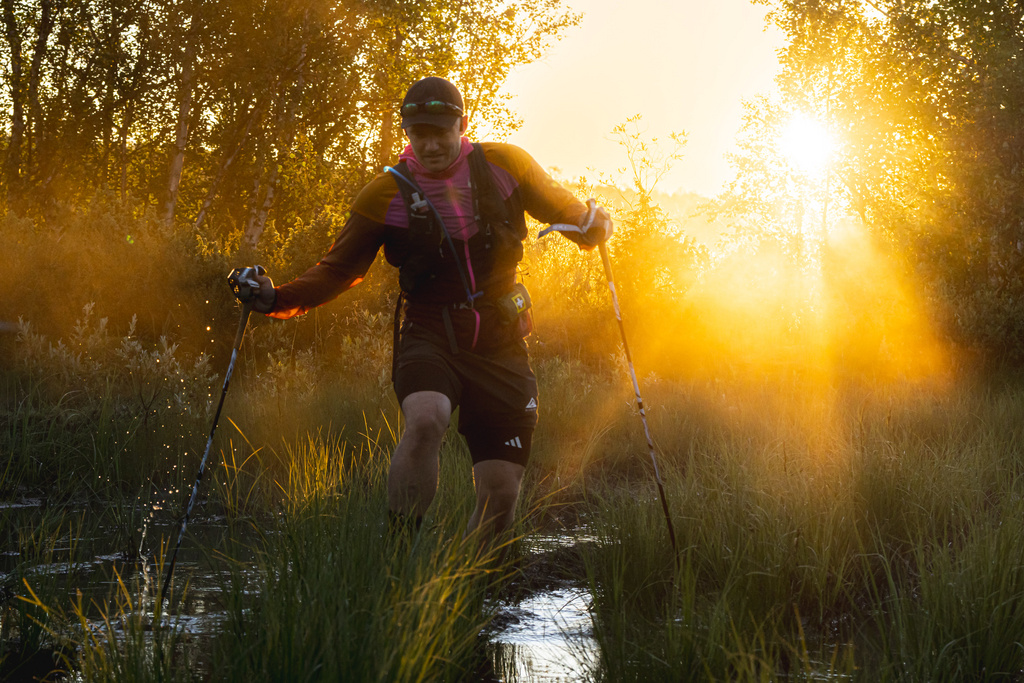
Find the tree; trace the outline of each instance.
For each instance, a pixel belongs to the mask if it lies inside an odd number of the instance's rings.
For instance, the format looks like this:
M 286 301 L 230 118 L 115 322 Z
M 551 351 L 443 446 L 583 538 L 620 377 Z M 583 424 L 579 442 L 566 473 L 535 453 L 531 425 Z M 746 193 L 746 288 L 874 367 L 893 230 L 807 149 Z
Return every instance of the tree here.
M 777 150 L 763 148 L 790 114 L 802 110 L 822 120 L 841 145 L 830 168 L 832 182 L 816 203 L 855 212 L 910 263 L 934 300 L 948 312 L 949 332 L 964 342 L 983 345 L 996 353 L 1014 353 L 1024 339 L 1024 248 L 1024 163 L 1024 144 L 1020 132 L 1024 116 L 1024 10 L 1017 3 L 897 0 L 790 0 L 764 2 L 772 8 L 768 18 L 786 33 L 789 42 L 782 52 L 778 99 L 750 104 L 745 122 L 748 140 L 736 160 L 737 180 L 717 207 L 762 230 L 768 206 L 778 210 L 786 193 L 779 171 Z M 800 213 L 791 208 L 777 215 Z
M 3 167 L 9 193 L 19 191 L 25 176 L 30 170 L 32 155 L 32 131 L 39 132 L 42 114 L 39 98 L 42 67 L 55 21 L 53 0 L 42 0 L 37 8 L 30 4 L 16 4 L 15 0 L 3 0 L 2 5 L 4 33 L 8 49 L 8 67 L 7 78 L 11 109 L 10 137 Z M 26 38 L 30 38 L 31 50 L 26 50 Z
M 11 204 L 20 212 L 51 215 L 57 206 L 75 206 L 98 192 L 114 192 L 123 200 L 154 208 L 163 225 L 199 230 L 223 244 L 240 242 L 257 249 L 269 227 L 280 236 L 298 222 L 310 224 L 325 205 L 342 204 L 404 146 L 396 112 L 405 87 L 429 73 L 458 79 L 476 118 L 512 126 L 500 87 L 510 70 L 537 57 L 545 45 L 579 20 L 561 9 L 558 0 L 529 0 L 512 6 L 493 0 L 452 3 L 441 0 L 247 0 L 221 4 L 191 0 L 0 0 L 8 112 L 3 178 Z

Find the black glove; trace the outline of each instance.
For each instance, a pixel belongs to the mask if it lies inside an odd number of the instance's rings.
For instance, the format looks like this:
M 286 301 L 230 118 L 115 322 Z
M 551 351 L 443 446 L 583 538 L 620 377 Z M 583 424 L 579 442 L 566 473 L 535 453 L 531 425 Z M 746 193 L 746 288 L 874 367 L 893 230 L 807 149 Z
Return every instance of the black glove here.
M 264 276 L 266 271 L 263 266 L 255 265 L 257 266 L 237 268 L 231 271 L 228 277 L 228 283 L 235 297 L 243 304 L 252 304 L 260 291 L 260 283 L 257 281 L 256 276 Z
M 582 245 L 587 247 L 592 248 L 608 240 L 614 233 L 613 221 L 607 211 L 602 207 L 592 204 L 586 216 L 584 224 L 580 226 L 583 231 Z

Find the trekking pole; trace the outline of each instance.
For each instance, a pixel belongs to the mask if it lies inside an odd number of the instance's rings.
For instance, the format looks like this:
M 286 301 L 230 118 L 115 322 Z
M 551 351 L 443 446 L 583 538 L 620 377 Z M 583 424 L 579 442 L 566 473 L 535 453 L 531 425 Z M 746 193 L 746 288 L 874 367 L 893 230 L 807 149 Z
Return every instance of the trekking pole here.
M 605 242 L 601 241 L 598 245 L 622 341 L 625 356 L 647 444 L 671 545 L 674 552 L 677 571 L 680 565 L 680 560 L 674 527 L 671 517 L 664 486 L 659 469 L 654 445 L 647 419 L 636 373 L 629 348 L 613 277 L 609 255 Z M 588 212 L 583 226 L 560 224 L 553 225 L 541 231 L 538 236 L 542 237 L 554 230 L 586 234 L 594 219 L 597 209 L 595 200 L 588 199 Z
M 224 381 L 222 391 L 205 448 L 191 493 L 187 500 L 178 535 L 171 557 L 170 563 L 159 599 L 158 611 L 162 611 L 162 606 L 170 585 L 176 563 L 176 558 L 197 496 L 200 483 L 204 475 L 215 432 L 228 390 L 231 378 L 253 304 L 253 298 L 260 285 L 252 279 L 253 274 L 263 275 L 265 271 L 261 265 L 249 268 L 238 268 L 229 273 L 228 282 L 236 296 L 243 303 L 241 316 Z

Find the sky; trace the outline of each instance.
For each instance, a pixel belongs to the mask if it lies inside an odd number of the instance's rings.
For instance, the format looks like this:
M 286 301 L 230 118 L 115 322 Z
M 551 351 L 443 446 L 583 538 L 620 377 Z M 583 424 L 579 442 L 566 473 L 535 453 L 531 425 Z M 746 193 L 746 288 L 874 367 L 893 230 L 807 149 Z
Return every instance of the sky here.
M 766 6 L 738 0 L 564 0 L 567 6 L 584 14 L 582 21 L 549 49 L 541 60 L 515 71 L 506 82 L 507 91 L 515 95 L 511 108 L 525 121 L 507 140 L 524 148 L 546 168 L 557 168 L 562 177 L 597 180 L 600 171 L 620 180 L 615 172 L 627 164 L 625 152 L 612 137 L 611 129 L 639 113 L 647 136 L 667 140 L 670 132 L 686 132 L 688 140 L 683 157 L 656 188 L 666 192 L 691 191 L 712 197 L 732 175 L 724 155 L 732 148 L 741 123 L 742 101 L 774 90 L 773 79 L 779 68 L 775 51 L 784 45 L 781 32 L 765 26 Z

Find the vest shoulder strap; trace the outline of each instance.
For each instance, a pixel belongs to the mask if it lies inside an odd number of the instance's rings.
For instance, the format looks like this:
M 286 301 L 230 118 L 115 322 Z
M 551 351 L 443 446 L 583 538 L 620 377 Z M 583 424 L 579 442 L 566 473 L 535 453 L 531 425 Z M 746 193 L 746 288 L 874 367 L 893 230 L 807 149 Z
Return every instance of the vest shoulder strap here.
M 504 201 L 499 194 L 490 165 L 487 161 L 481 143 L 473 142 L 473 150 L 468 156 L 471 178 L 474 188 L 474 213 L 478 223 L 483 223 L 488 234 L 490 234 L 490 223 L 505 223 L 508 219 L 508 212 Z
M 394 166 L 394 170 L 398 172 L 401 176 L 394 179 L 407 208 L 411 224 L 415 216 L 432 218 L 423 190 L 417 184 L 410 171 L 407 162 L 403 160 Z

